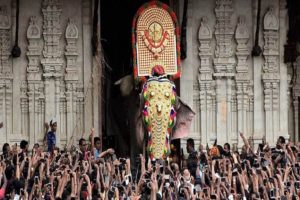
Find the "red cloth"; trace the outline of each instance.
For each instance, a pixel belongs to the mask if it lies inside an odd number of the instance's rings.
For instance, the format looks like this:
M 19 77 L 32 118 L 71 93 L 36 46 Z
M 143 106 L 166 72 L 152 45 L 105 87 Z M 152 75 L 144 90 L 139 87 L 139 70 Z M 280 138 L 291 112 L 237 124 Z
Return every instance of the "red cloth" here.
M 83 199 L 87 199 L 88 197 L 88 192 L 86 191 L 82 191 L 82 193 Z
M 152 70 L 152 75 L 161 75 L 165 74 L 164 68 L 162 66 L 158 65 L 157 65 L 153 67 Z
M 2 188 L 0 190 L 0 199 L 4 199 L 5 195 L 5 190 L 6 189 Z

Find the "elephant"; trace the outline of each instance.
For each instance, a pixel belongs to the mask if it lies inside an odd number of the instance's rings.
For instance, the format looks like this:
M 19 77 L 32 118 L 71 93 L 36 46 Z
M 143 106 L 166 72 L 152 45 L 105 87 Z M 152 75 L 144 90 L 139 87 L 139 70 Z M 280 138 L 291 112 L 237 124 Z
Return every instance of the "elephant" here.
M 141 88 L 135 88 L 132 75 L 128 75 L 117 81 L 114 85 L 118 85 L 122 96 L 127 96 L 132 94 L 132 90 L 137 90 L 136 95 L 137 93 L 136 104 L 138 107 L 133 114 L 135 128 L 134 145 L 131 145 L 131 151 L 133 151 L 135 155 L 141 152 L 146 141 L 147 144 L 148 156 L 151 160 L 162 159 L 167 159 L 170 152 L 170 140 L 187 137 L 192 120 L 195 115 L 195 112 L 177 96 L 175 84 L 165 75 L 163 76 L 154 76 L 147 79 L 143 84 Z

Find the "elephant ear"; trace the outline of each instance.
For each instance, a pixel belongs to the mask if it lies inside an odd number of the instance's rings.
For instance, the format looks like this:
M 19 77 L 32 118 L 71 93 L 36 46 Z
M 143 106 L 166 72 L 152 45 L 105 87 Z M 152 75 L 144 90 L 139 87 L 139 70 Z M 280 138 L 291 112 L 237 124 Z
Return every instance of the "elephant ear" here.
M 177 96 L 176 111 L 177 111 L 175 127 L 174 125 L 173 130 L 172 139 L 177 139 L 185 137 L 187 137 L 189 132 L 190 126 L 191 126 L 192 120 L 195 115 L 195 113 L 188 105 L 181 101 L 182 100 L 178 97 Z
M 142 112 L 144 104 L 143 96 L 141 93 L 139 96 L 139 107 L 136 113 L 135 114 L 135 121 L 136 127 L 135 125 L 136 140 L 138 147 L 141 148 L 143 147 L 145 134 L 145 128 L 143 118 Z
M 114 83 L 116 85 L 120 85 L 120 91 L 122 96 L 129 96 L 131 92 L 134 88 L 133 78 L 132 75 L 128 75 L 120 79 Z

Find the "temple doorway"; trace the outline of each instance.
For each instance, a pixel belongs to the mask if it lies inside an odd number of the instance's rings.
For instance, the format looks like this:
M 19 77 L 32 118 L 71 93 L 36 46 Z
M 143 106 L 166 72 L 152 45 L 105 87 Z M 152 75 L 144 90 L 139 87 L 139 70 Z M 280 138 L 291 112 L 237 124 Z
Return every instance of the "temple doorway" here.
M 130 136 L 134 130 L 134 125 L 131 120 L 133 107 L 136 100 L 134 96 L 124 97 L 120 95 L 119 87 L 115 86 L 114 83 L 121 78 L 132 73 L 133 72 L 131 59 L 132 59 L 132 51 L 131 36 L 132 20 L 139 7 L 149 0 L 117 0 L 113 1 L 100 1 L 101 15 L 100 14 L 101 24 L 101 41 L 105 65 L 103 86 L 104 92 L 103 105 L 105 113 L 103 117 L 103 149 L 110 147 L 114 148 L 119 156 L 125 156 L 130 155 Z M 160 2 L 170 5 L 170 0 L 165 0 Z

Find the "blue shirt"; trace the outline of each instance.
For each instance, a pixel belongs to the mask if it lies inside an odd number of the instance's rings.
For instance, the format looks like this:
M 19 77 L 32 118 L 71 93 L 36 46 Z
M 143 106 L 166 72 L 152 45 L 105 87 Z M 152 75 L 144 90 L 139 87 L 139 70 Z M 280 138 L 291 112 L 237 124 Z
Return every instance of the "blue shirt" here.
M 56 136 L 55 132 L 49 131 L 47 135 L 48 152 L 54 151 L 53 150 L 53 148 L 56 144 Z
M 100 158 L 101 151 L 96 149 L 95 147 L 94 154 L 94 158 L 96 159 Z

